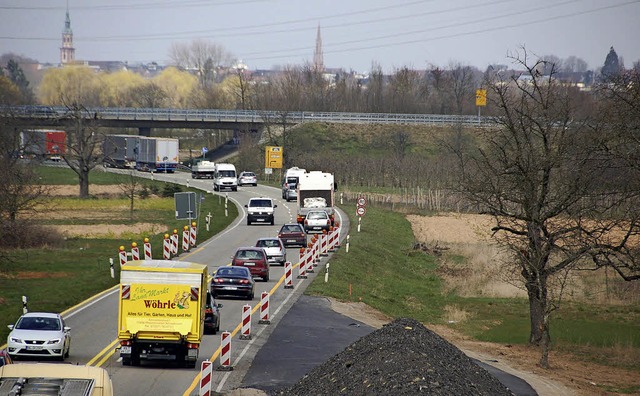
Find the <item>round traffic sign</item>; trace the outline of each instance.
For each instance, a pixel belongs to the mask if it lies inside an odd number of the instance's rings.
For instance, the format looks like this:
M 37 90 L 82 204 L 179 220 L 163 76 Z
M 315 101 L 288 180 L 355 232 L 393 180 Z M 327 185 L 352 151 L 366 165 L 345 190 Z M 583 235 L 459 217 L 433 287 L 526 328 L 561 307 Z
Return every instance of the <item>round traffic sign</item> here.
M 357 200 L 357 205 L 361 207 L 367 206 L 366 205 L 366 198 L 364 197 L 359 197 Z
M 365 207 L 361 206 L 357 208 L 356 213 L 359 216 L 363 216 L 366 212 L 366 211 Z

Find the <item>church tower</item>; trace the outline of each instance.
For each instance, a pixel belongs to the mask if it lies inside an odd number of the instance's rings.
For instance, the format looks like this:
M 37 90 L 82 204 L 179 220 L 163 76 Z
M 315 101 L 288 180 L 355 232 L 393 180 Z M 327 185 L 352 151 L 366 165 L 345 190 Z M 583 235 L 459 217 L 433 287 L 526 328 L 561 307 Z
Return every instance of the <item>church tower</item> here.
M 318 24 L 317 32 L 316 45 L 313 62 L 313 66 L 316 71 L 322 73 L 325 69 L 323 59 L 322 42 L 320 28 L 320 24 Z
M 66 14 L 65 27 L 62 33 L 62 46 L 60 49 L 60 60 L 63 65 L 67 64 L 74 63 L 75 59 L 75 49 L 73 46 L 73 33 L 70 25 L 71 25 L 68 7 L 68 2 Z

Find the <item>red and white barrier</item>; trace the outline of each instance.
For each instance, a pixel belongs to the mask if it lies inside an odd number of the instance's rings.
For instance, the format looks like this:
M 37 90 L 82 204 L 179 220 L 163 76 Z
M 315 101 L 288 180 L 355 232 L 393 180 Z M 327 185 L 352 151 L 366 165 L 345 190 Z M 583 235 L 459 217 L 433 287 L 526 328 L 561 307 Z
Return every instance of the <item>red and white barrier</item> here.
M 132 243 L 131 254 L 132 260 L 140 260 L 140 252 L 136 242 L 134 242 Z
M 120 265 L 121 267 L 126 264 L 127 260 L 127 253 L 125 250 L 124 246 L 120 246 L 119 249 L 119 259 Z
M 297 277 L 297 279 L 307 279 L 306 270 L 307 272 L 305 257 L 303 252 L 307 249 L 301 248 L 300 251 L 301 256 L 302 255 L 301 260 L 300 258 L 298 267 L 299 271 L 299 275 Z
M 231 333 L 227 331 L 221 333 L 221 347 L 220 362 L 220 366 L 216 369 L 219 371 L 229 371 L 233 370 L 230 361 L 231 337 Z
M 269 313 L 269 293 L 265 291 L 264 290 L 261 294 L 260 315 L 260 319 L 258 323 L 261 324 L 270 324 Z
M 182 242 L 182 248 L 183 252 L 188 252 L 190 247 L 190 235 L 189 228 L 188 226 L 184 226 Z
M 251 339 L 251 305 L 243 305 L 242 318 L 242 325 L 241 334 L 239 338 L 245 340 Z
M 307 272 L 313 273 L 314 271 L 313 249 L 311 248 L 307 248 L 309 249 L 306 249 L 305 263 L 307 270 Z
M 172 242 L 168 234 L 164 234 L 163 247 L 163 259 L 167 260 L 171 260 L 172 248 Z
M 328 256 L 328 232 L 324 229 L 323 232 L 320 236 L 320 256 Z
M 317 266 L 320 261 L 320 242 L 319 238 L 314 240 L 313 249 L 313 266 Z
M 178 247 L 179 241 L 178 230 L 176 229 L 174 229 L 171 238 L 172 243 L 171 244 L 172 249 L 171 254 L 174 255 L 178 255 Z
M 204 360 L 201 365 L 201 371 L 199 392 L 199 396 L 211 396 L 212 384 L 212 363 L 208 360 Z
M 190 243 L 191 247 L 195 247 L 196 245 L 197 228 L 197 224 L 196 222 L 192 222 L 190 232 Z
M 285 263 L 285 281 L 284 288 L 287 289 L 292 289 L 294 288 L 292 278 L 292 267 L 291 262 L 287 261 Z
M 146 260 L 151 260 L 152 258 L 152 252 L 151 245 L 148 238 L 144 238 L 144 246 L 143 244 L 144 258 Z

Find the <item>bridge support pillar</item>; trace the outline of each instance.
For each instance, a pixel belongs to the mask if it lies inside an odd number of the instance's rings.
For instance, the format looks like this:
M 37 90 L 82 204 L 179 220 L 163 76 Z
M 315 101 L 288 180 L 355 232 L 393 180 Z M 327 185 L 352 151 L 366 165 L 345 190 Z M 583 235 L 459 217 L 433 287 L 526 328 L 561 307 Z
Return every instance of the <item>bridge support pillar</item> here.
M 151 127 L 139 127 L 139 134 L 140 136 L 149 137 L 151 136 Z

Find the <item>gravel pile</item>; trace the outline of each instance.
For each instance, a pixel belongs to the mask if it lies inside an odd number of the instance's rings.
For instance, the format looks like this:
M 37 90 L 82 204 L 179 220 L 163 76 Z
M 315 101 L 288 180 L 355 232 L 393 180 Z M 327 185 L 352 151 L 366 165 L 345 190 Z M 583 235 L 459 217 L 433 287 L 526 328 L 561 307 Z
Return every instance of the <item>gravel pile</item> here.
M 316 367 L 297 383 L 271 394 L 280 396 L 299 395 L 448 395 L 514 395 L 491 375 L 454 346 L 415 320 L 406 318 L 400 318 L 360 339 L 321 365 Z

